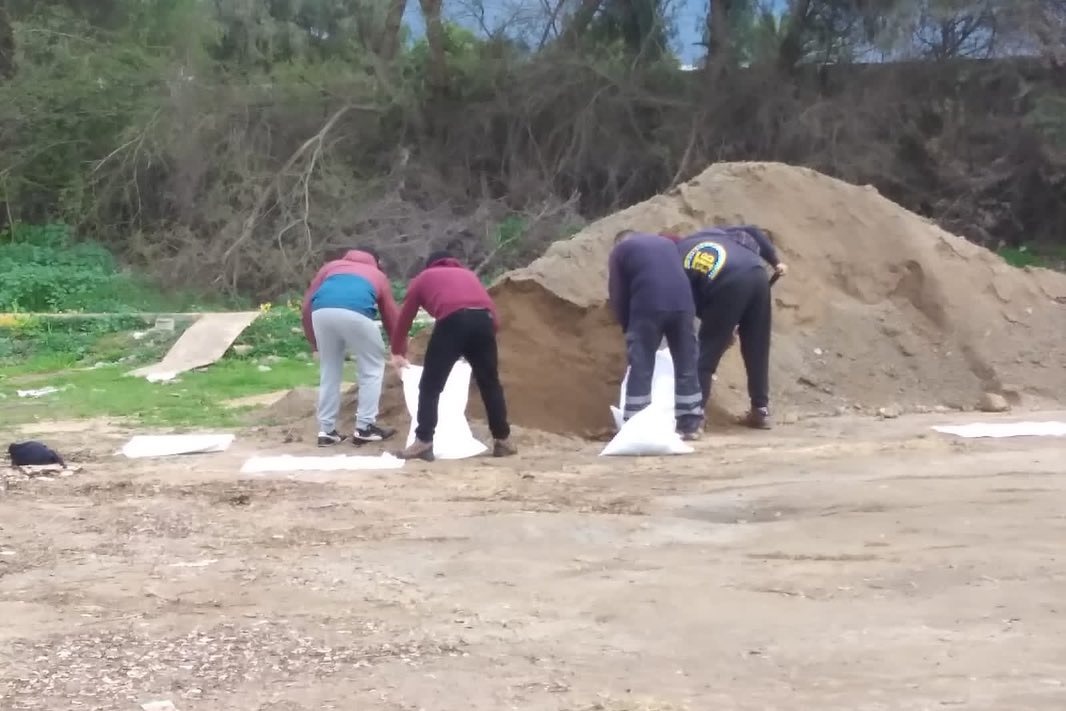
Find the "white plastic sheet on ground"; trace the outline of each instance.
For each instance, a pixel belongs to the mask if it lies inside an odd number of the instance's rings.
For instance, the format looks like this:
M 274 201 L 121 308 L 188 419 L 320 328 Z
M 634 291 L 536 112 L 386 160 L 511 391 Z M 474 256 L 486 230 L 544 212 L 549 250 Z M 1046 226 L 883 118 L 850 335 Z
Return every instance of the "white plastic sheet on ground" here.
M 130 375 L 147 378 L 151 382 L 167 382 L 184 372 L 211 365 L 220 359 L 240 335 L 262 313 L 262 311 L 228 313 L 204 313 L 180 336 L 161 361 L 132 371 Z
M 468 398 L 471 369 L 467 361 L 461 360 L 455 364 L 440 397 L 438 408 L 438 422 L 434 437 L 434 456 L 438 459 L 461 459 L 476 456 L 486 451 L 488 447 L 474 437 L 465 414 Z M 413 365 L 403 369 L 401 373 L 406 406 L 411 418 L 411 427 L 406 442 L 407 446 L 411 445 L 415 438 L 419 389 L 419 382 L 423 368 Z
M 164 457 L 165 456 L 222 452 L 226 450 L 234 440 L 234 434 L 181 434 L 177 435 L 143 435 L 135 436 L 124 445 L 120 453 L 129 458 Z
M 610 406 L 619 431 L 601 452 L 599 456 L 647 456 L 685 454 L 691 453 L 695 450 L 683 441 L 676 431 L 674 400 L 674 372 L 672 359 L 668 350 L 657 351 L 653 379 L 651 404 L 623 423 L 622 419 L 626 386 L 629 375 L 628 369 L 621 385 L 619 407 Z
M 145 703 L 141 705 L 142 711 L 179 711 L 170 700 L 163 700 L 161 701 L 154 701 Z
M 1066 436 L 1066 422 L 1056 421 L 1039 422 L 981 423 L 953 426 L 935 426 L 931 428 L 935 431 L 964 438 L 1002 438 L 1024 436 L 1052 436 L 1057 437 Z
M 42 388 L 25 390 L 17 390 L 18 397 L 27 398 L 38 398 L 57 393 L 66 389 L 66 385 L 62 388 L 51 386 L 47 386 Z
M 245 461 L 241 469 L 241 473 L 248 474 L 271 473 L 284 473 L 304 471 L 365 471 L 399 469 L 403 467 L 405 461 L 387 453 L 376 456 L 352 455 L 318 456 L 300 456 L 286 455 L 253 457 Z

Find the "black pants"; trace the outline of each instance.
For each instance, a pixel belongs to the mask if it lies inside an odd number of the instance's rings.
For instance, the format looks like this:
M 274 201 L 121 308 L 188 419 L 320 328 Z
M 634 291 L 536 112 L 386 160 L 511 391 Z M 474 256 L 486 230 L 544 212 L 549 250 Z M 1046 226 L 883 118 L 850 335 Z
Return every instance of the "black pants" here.
M 436 323 L 428 342 L 419 388 L 416 437 L 421 442 L 431 442 L 437 425 L 439 399 L 454 365 L 461 358 L 465 358 L 471 367 L 473 377 L 483 400 L 493 438 L 499 440 L 507 439 L 510 434 L 504 394 L 499 378 L 497 341 L 490 311 L 483 309 L 463 309 L 452 314 Z
M 685 311 L 635 315 L 631 319 L 625 335 L 630 370 L 627 381 L 623 415 L 626 420 L 651 403 L 653 377 L 657 351 L 665 336 L 674 367 L 675 391 L 675 415 L 679 427 L 686 428 L 693 426 L 702 418 L 701 393 L 696 369 L 698 348 L 695 336 L 694 313 Z
M 769 362 L 772 306 L 769 282 L 765 271 L 761 268 L 730 275 L 728 280 L 717 285 L 700 301 L 699 356 L 698 370 L 704 408 L 709 400 L 713 376 L 731 340 L 734 329 L 738 329 L 741 352 L 747 375 L 748 392 L 752 408 L 769 407 Z

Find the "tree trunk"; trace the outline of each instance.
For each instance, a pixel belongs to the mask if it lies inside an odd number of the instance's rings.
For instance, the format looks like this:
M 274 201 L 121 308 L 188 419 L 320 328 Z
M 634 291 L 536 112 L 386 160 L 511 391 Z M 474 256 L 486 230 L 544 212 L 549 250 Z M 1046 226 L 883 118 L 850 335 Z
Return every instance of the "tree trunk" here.
M 14 34 L 10 19 L 4 6 L 0 5 L 0 79 L 10 79 L 14 77 L 16 71 Z
M 560 39 L 562 46 L 573 47 L 577 45 L 584 34 L 595 15 L 602 5 L 602 0 L 582 0 L 580 5 L 569 22 Z
M 407 4 L 407 0 L 391 0 L 386 15 L 383 30 L 383 35 L 378 44 L 378 54 L 383 62 L 390 63 L 398 54 L 400 42 L 400 35 L 403 17 Z
M 811 0 L 793 0 L 790 7 L 787 31 L 780 45 L 778 52 L 778 69 L 784 73 L 791 73 L 802 58 L 803 54 L 804 35 L 806 34 L 811 7 Z
M 448 73 L 445 50 L 445 34 L 441 14 L 441 0 L 420 0 L 421 7 L 426 28 L 426 38 L 430 54 L 430 61 L 429 74 L 431 83 L 437 91 L 442 91 L 448 86 Z
M 731 53 L 730 23 L 733 6 L 732 0 L 709 0 L 707 16 L 708 64 L 716 60 L 721 61 Z

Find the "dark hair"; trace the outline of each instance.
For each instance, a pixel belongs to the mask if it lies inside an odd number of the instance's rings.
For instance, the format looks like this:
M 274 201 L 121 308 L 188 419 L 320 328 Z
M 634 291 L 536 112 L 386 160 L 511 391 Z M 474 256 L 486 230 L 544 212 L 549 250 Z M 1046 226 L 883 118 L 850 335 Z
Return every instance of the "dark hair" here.
M 438 261 L 444 259 L 453 258 L 453 255 L 447 250 L 438 250 L 431 253 L 426 260 L 425 267 L 428 268 Z

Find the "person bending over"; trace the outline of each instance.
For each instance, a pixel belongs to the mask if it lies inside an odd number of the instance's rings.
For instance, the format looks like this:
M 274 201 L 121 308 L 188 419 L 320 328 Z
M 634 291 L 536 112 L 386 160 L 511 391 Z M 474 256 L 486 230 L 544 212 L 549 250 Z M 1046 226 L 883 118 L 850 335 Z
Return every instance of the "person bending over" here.
M 696 368 L 698 351 L 694 326 L 695 314 L 692 294 L 673 242 L 659 235 L 623 230 L 616 237 L 609 259 L 608 289 L 610 305 L 624 332 L 629 370 L 622 417 L 627 420 L 650 404 L 656 355 L 664 336 L 673 361 L 675 381 L 675 414 L 677 430 L 685 440 L 697 440 L 704 424 L 701 397 Z
M 351 249 L 342 258 L 329 261 L 315 275 L 304 296 L 302 306 L 302 326 L 320 369 L 317 415 L 319 425 L 318 446 L 330 446 L 343 442 L 345 437 L 336 431 L 336 421 L 340 408 L 344 361 L 349 352 L 355 357 L 358 374 L 356 429 L 352 440 L 357 444 L 386 440 L 395 435 L 396 429 L 379 427 L 376 423 L 381 395 L 386 351 L 381 331 L 375 321 L 379 311 L 387 333 L 395 325 L 397 309 L 388 280 L 379 267 L 377 256 L 369 250 Z
M 438 403 L 453 366 L 462 357 L 468 362 L 484 404 L 494 444 L 492 456 L 501 457 L 516 454 L 517 450 L 509 441 L 510 433 L 504 392 L 499 378 L 497 338 L 498 316 L 492 299 L 474 272 L 466 268 L 446 250 L 431 254 L 422 272 L 411 281 L 391 338 L 393 364 L 400 369 L 410 364 L 406 359 L 409 329 L 419 308 L 423 308 L 436 320 L 427 347 L 420 381 L 415 438 L 411 445 L 396 456 L 406 459 L 433 460 L 433 440 L 438 418 Z
M 766 429 L 770 427 L 769 398 L 769 363 L 772 307 L 769 282 L 763 264 L 764 259 L 781 276 L 787 271 L 765 231 L 749 224 L 705 229 L 683 238 L 674 237 L 684 270 L 689 278 L 700 321 L 698 370 L 703 407 L 707 407 L 714 375 L 722 357 L 733 341 L 734 334 L 739 335 L 741 352 L 747 376 L 750 407 L 744 423 L 753 428 Z

